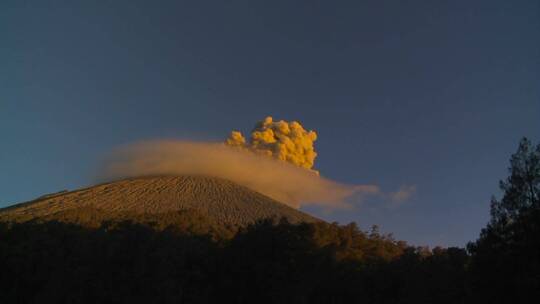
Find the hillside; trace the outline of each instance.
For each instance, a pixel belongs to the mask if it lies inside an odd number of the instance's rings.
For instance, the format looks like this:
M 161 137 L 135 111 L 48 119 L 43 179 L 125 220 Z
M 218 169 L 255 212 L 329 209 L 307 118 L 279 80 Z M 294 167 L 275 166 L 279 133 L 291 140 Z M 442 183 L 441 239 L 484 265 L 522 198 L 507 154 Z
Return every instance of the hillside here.
M 73 191 L 46 195 L 31 201 L 0 209 L 0 221 L 12 221 L 23 222 L 31 220 L 57 220 L 82 224 L 97 224 L 101 221 L 115 219 L 135 219 L 167 221 L 162 218 L 177 218 L 176 214 L 186 214 L 205 218 L 214 225 L 226 227 L 241 227 L 266 218 L 276 219 L 285 218 L 292 223 L 319 221 L 313 217 L 247 188 L 223 179 L 200 176 L 160 176 L 121 180 Z

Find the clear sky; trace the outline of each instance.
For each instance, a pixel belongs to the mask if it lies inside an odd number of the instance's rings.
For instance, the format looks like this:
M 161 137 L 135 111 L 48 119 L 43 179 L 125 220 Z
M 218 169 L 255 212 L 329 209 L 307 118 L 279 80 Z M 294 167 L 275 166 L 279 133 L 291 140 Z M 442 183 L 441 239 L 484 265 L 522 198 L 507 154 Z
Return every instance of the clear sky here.
M 364 230 L 377 223 L 383 232 L 393 232 L 396 237 L 417 245 L 461 246 L 475 238 L 488 219 L 490 195 L 498 193 L 498 180 L 506 177 L 508 160 L 523 135 L 538 143 L 540 139 L 540 1 L 524 1 L 194 1 L 0 1 L 0 207 L 34 198 L 42 194 L 90 185 L 101 158 L 116 145 L 143 139 L 166 137 L 223 140 L 233 128 L 248 133 L 255 122 L 270 114 L 276 119 L 295 120 L 318 132 L 316 168 L 325 176 L 349 184 L 377 184 L 385 191 L 394 191 L 402 185 L 416 185 L 417 191 L 409 200 L 398 205 L 367 201 L 351 210 L 328 212 L 313 208 L 305 209 L 327 220 L 345 223 L 356 220 Z

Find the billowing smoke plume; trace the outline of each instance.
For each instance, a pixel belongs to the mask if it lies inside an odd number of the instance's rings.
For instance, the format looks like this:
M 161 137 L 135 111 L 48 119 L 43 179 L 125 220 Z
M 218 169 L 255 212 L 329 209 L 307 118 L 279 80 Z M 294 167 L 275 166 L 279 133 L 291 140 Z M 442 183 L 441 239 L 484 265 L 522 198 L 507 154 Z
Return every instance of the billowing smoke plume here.
M 321 176 L 313 167 L 317 154 L 314 149 L 314 143 L 318 138 L 314 130 L 307 131 L 299 122 L 273 121 L 272 117 L 268 117 L 257 123 L 248 140 L 238 131 L 232 131 L 224 143 L 214 143 L 172 140 L 150 141 L 129 145 L 116 150 L 105 166 L 101 179 L 107 180 L 130 177 L 154 175 L 202 175 L 218 177 L 235 182 L 296 208 L 306 204 L 317 204 L 329 207 L 347 207 L 350 200 L 358 201 L 367 195 L 376 195 L 390 201 L 394 206 L 406 200 L 416 191 L 415 186 L 402 187 L 399 191 L 386 194 L 381 192 L 377 186 L 369 185 L 347 185 L 335 182 Z
M 166 141 L 150 141 L 126 146 L 115 151 L 107 163 L 101 177 L 106 180 L 147 175 L 206 175 L 227 179 L 247 187 L 294 207 L 299 207 L 304 204 L 317 204 L 329 207 L 346 207 L 349 199 L 357 201 L 366 195 L 379 193 L 378 187 L 369 185 L 346 185 L 329 180 L 303 168 L 311 168 L 315 155 L 312 144 L 315 139 L 315 133 L 307 132 L 297 123 L 273 122 L 267 118 L 253 133 L 250 145 L 257 150 L 270 151 L 263 153 L 254 153 L 248 149 L 233 149 L 230 145 L 247 146 L 240 133 L 233 133 L 228 144 L 192 142 L 172 140 Z M 272 155 L 277 157 L 269 157 L 262 154 Z M 278 148 L 283 144 L 286 148 Z
M 279 160 L 288 162 L 297 166 L 307 169 L 312 169 L 317 153 L 315 152 L 313 144 L 317 138 L 317 134 L 313 131 L 306 131 L 301 124 L 295 121 L 289 122 L 282 120 L 274 122 L 272 117 L 267 117 L 257 124 L 251 133 L 250 141 L 246 141 L 243 135 L 238 131 L 232 131 L 225 143 L 232 147 L 244 148 L 264 155 L 271 156 Z

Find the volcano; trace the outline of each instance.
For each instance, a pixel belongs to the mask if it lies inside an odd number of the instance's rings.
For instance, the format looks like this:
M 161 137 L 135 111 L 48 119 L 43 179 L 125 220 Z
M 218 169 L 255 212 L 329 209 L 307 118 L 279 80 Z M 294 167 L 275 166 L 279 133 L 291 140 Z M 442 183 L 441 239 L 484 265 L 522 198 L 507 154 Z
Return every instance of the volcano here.
M 246 226 L 260 220 L 267 219 L 279 220 L 283 218 L 292 223 L 309 222 L 315 222 L 319 220 L 311 216 L 245 187 L 224 179 L 202 176 L 159 176 L 127 179 L 101 184 L 91 187 L 68 192 L 64 191 L 43 196 L 31 201 L 14 205 L 0 210 L 0 221 L 9 221 L 24 222 L 34 220 L 57 220 L 76 223 L 101 222 L 107 220 L 147 217 L 158 220 L 163 215 L 168 215 L 180 212 L 191 212 L 221 226 L 236 227 Z

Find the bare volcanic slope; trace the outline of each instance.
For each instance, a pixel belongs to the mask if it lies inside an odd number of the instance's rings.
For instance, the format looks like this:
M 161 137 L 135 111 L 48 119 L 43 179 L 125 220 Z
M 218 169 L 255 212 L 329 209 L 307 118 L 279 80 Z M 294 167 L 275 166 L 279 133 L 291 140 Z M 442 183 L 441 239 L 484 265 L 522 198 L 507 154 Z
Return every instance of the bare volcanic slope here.
M 97 210 L 100 218 L 113 218 L 127 215 L 144 216 L 152 216 L 187 211 L 193 211 L 219 225 L 234 226 L 244 226 L 261 219 L 270 218 L 276 219 L 285 218 L 291 223 L 306 222 L 314 222 L 319 220 L 259 193 L 227 180 L 217 178 L 200 176 L 160 176 L 121 180 L 69 192 L 62 192 L 41 197 L 35 200 L 0 209 L 0 221 L 25 221 L 37 219 L 65 219 L 67 214 L 86 213 L 86 217 L 92 217 Z

